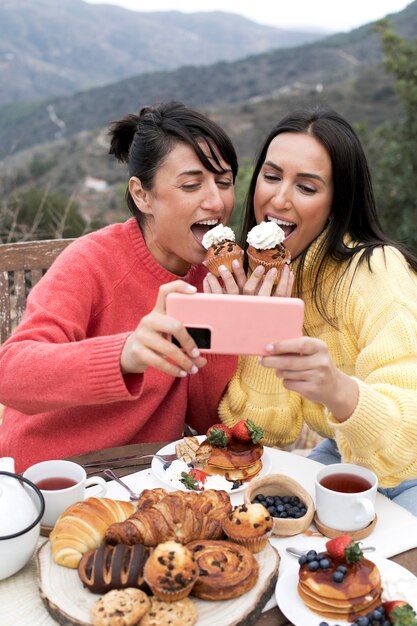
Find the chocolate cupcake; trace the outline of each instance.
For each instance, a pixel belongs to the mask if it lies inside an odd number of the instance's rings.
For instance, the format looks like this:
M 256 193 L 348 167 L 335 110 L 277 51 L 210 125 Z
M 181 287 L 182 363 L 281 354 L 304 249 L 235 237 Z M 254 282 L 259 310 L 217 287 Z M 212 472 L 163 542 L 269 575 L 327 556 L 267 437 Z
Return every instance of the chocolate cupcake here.
M 203 263 L 212 274 L 219 277 L 219 268 L 222 264 L 232 272 L 232 262 L 236 259 L 242 263 L 244 252 L 240 246 L 235 243 L 235 235 L 231 228 L 219 224 L 205 234 L 202 241 L 202 245 L 206 248 L 207 252 Z
M 247 236 L 247 241 L 249 245 L 247 251 L 249 266 L 252 271 L 259 265 L 263 265 L 266 272 L 274 267 L 278 270 L 274 283 L 278 285 L 282 270 L 286 264 L 290 264 L 291 256 L 289 251 L 283 244 L 285 237 L 284 231 L 275 222 L 269 221 L 267 222 L 262 222 L 250 230 Z

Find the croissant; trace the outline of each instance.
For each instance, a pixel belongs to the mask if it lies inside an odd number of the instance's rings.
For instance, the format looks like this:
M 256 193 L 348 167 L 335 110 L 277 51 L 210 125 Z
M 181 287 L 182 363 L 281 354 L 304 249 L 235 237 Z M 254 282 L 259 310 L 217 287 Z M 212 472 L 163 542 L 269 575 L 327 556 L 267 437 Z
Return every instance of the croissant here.
M 103 545 L 87 552 L 82 557 L 78 566 L 78 574 L 84 586 L 94 593 L 103 594 L 112 589 L 120 589 L 128 587 L 138 588 L 150 595 L 150 590 L 143 577 L 144 566 L 152 549 L 139 544 L 132 546 L 120 544 L 115 546 Z
M 172 540 L 184 544 L 197 539 L 218 539 L 223 537 L 223 522 L 227 517 L 232 509 L 229 495 L 225 491 L 207 490 L 200 493 L 177 491 L 164 494 L 155 504 L 149 504 L 149 494 L 144 493 L 144 507 L 139 504 L 139 509 L 124 522 L 112 524 L 105 533 L 105 541 L 110 544 L 124 543 L 130 545 L 141 543 L 147 546 L 155 546 L 161 543 Z
M 107 528 L 114 522 L 120 522 L 128 518 L 135 511 L 135 505 L 130 502 L 118 501 L 107 498 L 99 498 L 91 497 L 76 503 L 68 507 L 59 517 L 50 535 L 52 555 L 56 564 L 75 569 L 78 565 L 82 555 L 89 550 L 96 548 L 102 543 Z

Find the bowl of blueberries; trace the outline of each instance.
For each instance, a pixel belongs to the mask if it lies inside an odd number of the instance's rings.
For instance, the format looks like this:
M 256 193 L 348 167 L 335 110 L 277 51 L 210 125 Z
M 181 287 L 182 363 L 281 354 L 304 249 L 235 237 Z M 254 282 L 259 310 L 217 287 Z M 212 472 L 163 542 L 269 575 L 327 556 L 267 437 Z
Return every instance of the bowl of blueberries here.
M 295 535 L 307 529 L 313 520 L 315 509 L 312 497 L 299 483 L 290 477 L 282 474 L 271 474 L 261 478 L 252 480 L 244 492 L 244 502 L 247 504 L 255 502 L 263 504 L 273 518 L 273 527 L 272 536 L 283 537 Z

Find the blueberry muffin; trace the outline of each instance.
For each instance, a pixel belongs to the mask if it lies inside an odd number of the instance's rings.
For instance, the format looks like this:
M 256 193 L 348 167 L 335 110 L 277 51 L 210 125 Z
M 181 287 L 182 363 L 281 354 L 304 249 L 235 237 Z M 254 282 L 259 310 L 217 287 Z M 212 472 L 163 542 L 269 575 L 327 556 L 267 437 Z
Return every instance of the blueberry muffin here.
M 255 503 L 251 504 L 245 504 L 235 507 L 223 524 L 223 530 L 229 539 L 244 546 L 254 553 L 260 552 L 265 547 L 272 532 L 273 520 L 268 510 L 261 503 Z
M 174 602 L 182 599 L 188 596 L 198 576 L 198 568 L 193 555 L 187 547 L 174 541 L 168 541 L 157 546 L 151 554 L 145 564 L 144 569 L 144 579 L 150 588 L 152 592 L 157 598 L 166 602 Z

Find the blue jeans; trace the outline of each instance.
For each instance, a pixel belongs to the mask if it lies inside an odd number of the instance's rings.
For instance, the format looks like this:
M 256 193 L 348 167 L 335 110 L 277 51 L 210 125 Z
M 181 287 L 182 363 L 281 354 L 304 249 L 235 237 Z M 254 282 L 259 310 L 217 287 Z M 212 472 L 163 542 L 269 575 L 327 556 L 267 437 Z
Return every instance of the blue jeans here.
M 379 488 L 378 491 L 391 500 L 406 509 L 415 516 L 417 516 L 417 479 L 404 481 L 395 487 L 389 488 Z M 308 458 L 327 465 L 341 462 L 341 456 L 339 452 L 335 441 L 330 439 L 325 439 L 316 446 L 309 454 Z

